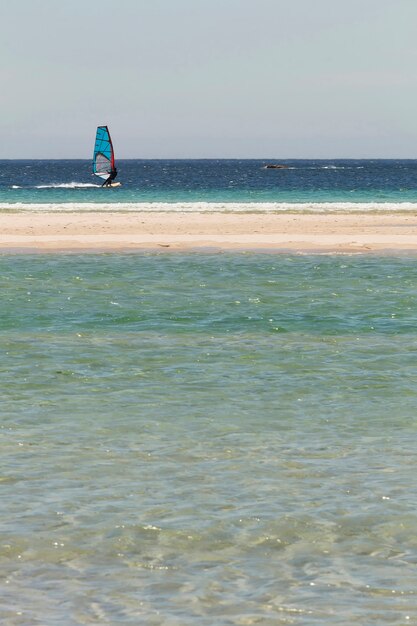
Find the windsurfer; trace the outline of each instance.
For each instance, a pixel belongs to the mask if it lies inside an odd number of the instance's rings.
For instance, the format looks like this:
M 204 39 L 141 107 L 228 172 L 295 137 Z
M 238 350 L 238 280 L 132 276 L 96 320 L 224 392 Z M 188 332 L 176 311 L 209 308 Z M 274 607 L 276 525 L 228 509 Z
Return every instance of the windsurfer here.
M 111 171 L 109 176 L 104 182 L 102 186 L 111 186 L 112 183 L 117 176 L 117 170 L 115 166 Z

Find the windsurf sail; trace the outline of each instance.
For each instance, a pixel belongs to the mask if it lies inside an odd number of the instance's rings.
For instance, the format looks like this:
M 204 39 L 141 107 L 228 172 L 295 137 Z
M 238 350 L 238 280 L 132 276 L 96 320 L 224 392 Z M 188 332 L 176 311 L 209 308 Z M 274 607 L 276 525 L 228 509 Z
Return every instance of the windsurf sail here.
M 115 170 L 115 164 L 114 151 L 109 131 L 107 126 L 98 126 L 97 129 L 94 149 L 93 162 L 93 173 L 98 176 L 107 180 L 111 172 Z

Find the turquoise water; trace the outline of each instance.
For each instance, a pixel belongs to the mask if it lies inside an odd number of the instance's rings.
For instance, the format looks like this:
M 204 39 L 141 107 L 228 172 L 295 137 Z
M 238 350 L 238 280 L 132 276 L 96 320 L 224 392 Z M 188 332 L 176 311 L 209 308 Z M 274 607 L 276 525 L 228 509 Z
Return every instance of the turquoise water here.
M 242 254 L 8 255 L 0 256 L 2 304 L 0 316 L 2 414 L 0 436 L 0 484 L 2 500 L 0 559 L 2 579 L 0 617 L 4 625 L 148 624 L 152 626 L 281 624 L 324 625 L 416 623 L 417 527 L 416 446 L 417 266 L 414 258 Z

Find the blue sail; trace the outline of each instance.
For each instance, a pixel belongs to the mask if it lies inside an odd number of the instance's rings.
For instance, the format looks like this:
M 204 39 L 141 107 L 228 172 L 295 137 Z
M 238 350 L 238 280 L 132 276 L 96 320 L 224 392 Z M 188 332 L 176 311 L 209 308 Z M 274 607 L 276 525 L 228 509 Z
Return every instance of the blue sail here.
M 115 167 L 114 151 L 109 131 L 107 126 L 99 126 L 97 129 L 94 149 L 93 162 L 93 173 L 98 176 L 104 179 L 108 178 L 111 172 Z

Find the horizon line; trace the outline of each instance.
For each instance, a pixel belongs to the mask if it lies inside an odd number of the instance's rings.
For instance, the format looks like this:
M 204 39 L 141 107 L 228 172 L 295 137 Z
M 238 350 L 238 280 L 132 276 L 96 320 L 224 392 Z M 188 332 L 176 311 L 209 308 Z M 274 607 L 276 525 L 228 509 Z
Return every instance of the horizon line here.
M 417 160 L 417 155 L 414 157 L 407 157 L 395 156 L 385 157 L 381 156 L 355 157 L 351 156 L 347 157 L 340 156 L 326 157 L 223 157 L 216 156 L 200 157 L 139 157 L 117 157 L 117 161 L 141 160 L 146 161 L 184 161 L 188 160 L 199 161 L 217 160 L 230 161 L 242 161 L 246 160 L 255 161 L 283 162 L 303 160 L 320 161 L 342 160 L 344 161 L 353 160 L 399 160 L 403 161 L 410 160 L 410 161 Z M 57 161 L 61 160 L 72 161 L 91 161 L 93 157 L 36 157 L 32 156 L 28 157 L 0 157 L 0 161 L 22 161 L 26 160 L 51 161 Z

